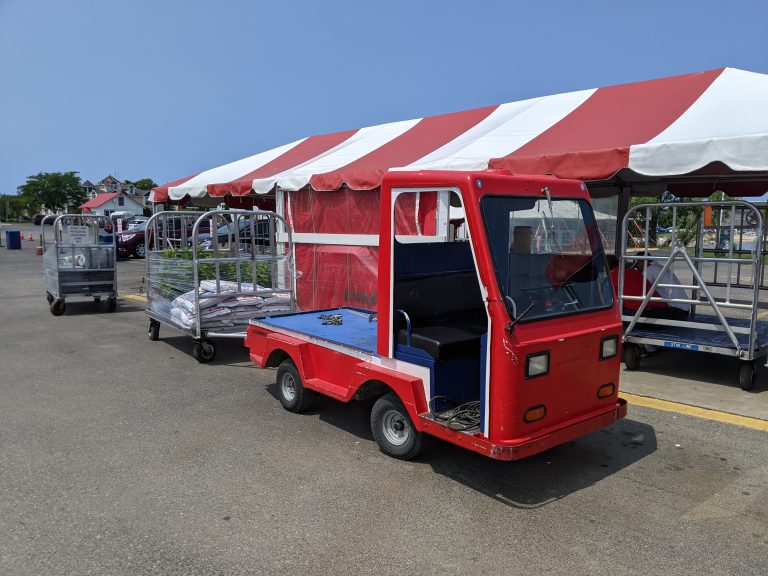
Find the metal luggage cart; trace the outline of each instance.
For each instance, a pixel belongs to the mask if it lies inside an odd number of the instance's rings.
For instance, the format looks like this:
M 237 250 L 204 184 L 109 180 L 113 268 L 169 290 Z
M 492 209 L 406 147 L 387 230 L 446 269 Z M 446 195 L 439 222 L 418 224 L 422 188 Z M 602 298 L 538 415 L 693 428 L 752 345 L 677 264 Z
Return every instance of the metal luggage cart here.
M 639 369 L 643 348 L 649 345 L 730 356 L 739 359 L 739 384 L 744 391 L 753 389 L 756 382 L 756 360 L 768 357 L 768 326 L 759 310 L 767 305 L 762 301 L 764 250 L 764 225 L 761 213 L 754 205 L 740 201 L 686 202 L 642 204 L 632 208 L 624 216 L 618 291 L 624 324 L 625 363 L 628 370 Z M 654 213 L 661 210 L 672 210 L 671 236 L 669 246 L 662 251 L 651 245 L 650 225 L 657 220 Z M 647 264 L 642 266 L 642 293 L 626 294 L 625 281 L 626 265 L 654 261 L 661 267 L 653 282 L 649 281 Z M 680 222 L 678 211 L 684 208 L 700 209 L 693 246 L 687 246 L 679 240 Z M 690 315 L 683 319 L 665 318 L 649 306 L 655 302 L 690 306 Z M 645 227 L 638 253 L 628 252 L 628 238 L 639 220 Z M 626 304 L 633 301 L 641 303 L 635 312 L 627 311 Z M 686 298 L 672 296 L 672 290 L 686 290 Z M 717 224 L 712 221 L 713 210 L 719 218 Z M 705 308 L 709 313 L 700 313 L 699 308 Z
M 116 311 L 117 303 L 117 281 L 115 236 L 112 232 L 112 225 L 109 218 L 101 215 L 75 214 L 46 216 L 41 223 L 41 240 L 44 252 L 43 262 L 46 296 L 52 315 L 61 316 L 66 310 L 66 298 L 75 296 L 92 298 L 97 304 L 103 297 L 107 298 L 106 310 L 110 312 Z M 51 219 L 55 219 L 52 228 L 45 223 Z M 50 231 L 48 239 L 46 235 L 46 227 Z
M 217 352 L 212 337 L 245 339 L 249 319 L 296 311 L 294 254 L 290 230 L 282 217 L 272 212 L 240 210 L 216 210 L 207 212 L 171 211 L 157 213 L 149 219 L 145 228 L 148 335 L 151 340 L 158 340 L 160 324 L 166 324 L 191 336 L 194 341 L 191 354 L 201 363 L 212 361 Z M 277 229 L 288 230 L 287 242 L 276 242 Z

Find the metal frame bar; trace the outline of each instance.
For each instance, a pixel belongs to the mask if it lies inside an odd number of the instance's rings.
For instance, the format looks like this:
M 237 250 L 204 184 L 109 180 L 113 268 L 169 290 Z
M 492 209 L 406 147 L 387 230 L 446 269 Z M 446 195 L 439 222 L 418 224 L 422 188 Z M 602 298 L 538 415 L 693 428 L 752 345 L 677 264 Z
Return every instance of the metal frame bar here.
M 187 333 L 196 341 L 209 336 L 233 338 L 244 338 L 246 334 L 244 330 L 208 329 L 202 327 L 199 289 L 201 265 L 214 265 L 217 292 L 221 290 L 221 264 L 234 264 L 237 289 L 232 295 L 256 295 L 255 291 L 242 291 L 242 284 L 250 280 L 256 286 L 256 262 L 269 262 L 274 279 L 280 262 L 288 262 L 288 272 L 290 276 L 290 288 L 259 291 L 259 295 L 290 294 L 290 312 L 296 310 L 296 274 L 292 235 L 283 217 L 273 212 L 250 210 L 227 209 L 204 212 L 180 211 L 165 211 L 154 214 L 147 222 L 146 234 L 153 234 L 152 243 L 147 240 L 146 277 L 149 283 L 152 278 L 153 253 L 157 253 L 172 245 L 167 238 L 163 238 L 163 232 L 174 231 L 177 225 L 169 225 L 174 219 L 179 221 L 180 238 L 175 239 L 191 249 L 192 282 L 194 294 L 195 322 L 188 330 L 148 308 L 145 314 L 152 319 Z M 200 235 L 201 225 L 208 220 L 211 239 L 210 254 L 200 251 Z M 227 233 L 227 251 L 223 250 L 218 241 L 219 218 L 234 229 Z M 281 226 L 286 229 L 287 247 L 285 254 L 277 255 L 277 231 Z M 257 221 L 262 219 L 268 222 L 268 237 L 259 236 Z M 259 240 L 269 240 L 269 253 L 261 255 L 257 249 Z M 243 275 L 243 263 L 251 263 L 251 275 L 245 279 Z M 244 232 L 250 232 L 250 240 L 247 245 L 240 236 Z M 186 220 L 191 221 L 191 234 L 187 235 L 188 226 Z M 246 323 L 235 328 L 248 327 Z M 280 272 L 284 274 L 284 269 L 280 266 Z M 281 276 L 278 283 L 285 279 Z M 283 310 L 277 313 L 287 313 Z
M 118 294 L 117 283 L 117 246 L 116 239 L 117 235 L 111 218 L 98 214 L 63 214 L 59 215 L 48 215 L 43 218 L 40 224 L 41 229 L 40 238 L 43 249 L 44 271 L 55 273 L 56 288 L 48 285 L 48 275 L 45 279 L 46 289 L 55 299 L 64 300 L 68 297 L 84 297 L 105 296 L 109 298 L 117 298 Z M 105 267 L 101 266 L 68 270 L 66 272 L 75 271 L 80 273 L 112 271 L 111 282 L 103 280 L 86 280 L 78 281 L 74 280 L 63 283 L 61 278 L 60 251 L 70 249 L 71 255 L 75 257 L 77 249 L 101 252 L 111 251 L 111 266 Z M 64 241 L 63 232 L 65 223 L 75 218 L 84 223 L 90 222 L 93 230 L 105 229 L 108 223 L 112 226 L 112 242 L 108 244 L 99 244 L 99 234 L 95 233 L 95 241 L 82 244 Z M 48 270 L 46 266 L 46 258 L 47 244 L 45 228 L 49 219 L 55 219 L 51 230 L 52 240 L 52 248 L 55 253 L 55 270 Z M 86 294 L 65 293 L 63 286 L 103 286 L 110 283 L 112 289 L 91 291 Z
M 649 252 L 649 232 L 651 210 L 663 208 L 672 208 L 672 252 L 667 256 L 630 256 L 635 260 L 665 260 L 665 264 L 652 286 L 646 290 L 647 270 L 643 270 L 644 287 L 642 297 L 624 295 L 624 265 L 620 270 L 618 291 L 621 304 L 627 300 L 642 302 L 624 332 L 624 342 L 638 341 L 631 333 L 650 302 L 687 303 L 694 307 L 703 303 L 697 296 L 699 291 L 703 292 L 706 298 L 705 302 L 713 309 L 721 326 L 692 322 L 644 318 L 641 322 L 678 327 L 697 328 L 709 330 L 723 330 L 734 345 L 735 355 L 750 360 L 754 359 L 757 340 L 756 327 L 759 302 L 759 279 L 763 277 L 763 256 L 764 236 L 763 217 L 758 208 L 744 201 L 718 201 L 714 202 L 686 202 L 642 204 L 629 209 L 622 218 L 621 263 L 629 258 L 627 240 L 631 215 L 645 211 L 645 226 L 644 251 Z M 685 246 L 676 240 L 677 220 L 677 210 L 681 207 L 702 207 L 706 205 L 730 211 L 730 240 L 727 257 L 703 257 L 703 240 L 704 228 L 701 217 L 697 223 L 697 252 L 695 257 L 690 257 Z M 748 210 L 755 215 L 755 227 L 757 231 L 754 247 L 749 260 L 734 257 L 734 234 L 737 208 L 741 212 L 742 226 Z M 715 277 L 718 264 L 726 264 L 728 268 L 728 278 L 725 284 L 725 300 L 719 301 L 713 296 L 702 276 L 702 262 L 715 262 Z M 677 259 L 683 260 L 693 275 L 697 285 L 678 286 L 663 283 L 662 280 Z M 732 288 L 744 288 L 741 282 L 743 265 L 752 268 L 751 304 L 741 304 L 731 301 Z M 750 311 L 750 327 L 746 329 L 731 327 L 722 311 L 726 308 L 746 310 Z M 693 298 L 688 299 L 653 297 L 654 291 L 659 287 L 665 288 L 678 287 L 691 289 Z M 747 349 L 743 351 L 735 333 L 747 333 L 749 337 Z M 737 267 L 737 277 L 734 285 L 732 275 L 734 263 Z M 720 348 L 709 346 L 710 350 L 722 353 Z M 719 239 L 721 225 L 716 228 Z M 743 247 L 741 236 L 739 245 Z

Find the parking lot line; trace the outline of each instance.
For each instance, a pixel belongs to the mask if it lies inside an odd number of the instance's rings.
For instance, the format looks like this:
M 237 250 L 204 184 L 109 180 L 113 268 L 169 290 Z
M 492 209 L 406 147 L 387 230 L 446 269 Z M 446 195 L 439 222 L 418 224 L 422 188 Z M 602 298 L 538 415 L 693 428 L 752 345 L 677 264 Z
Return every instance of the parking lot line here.
M 129 294 L 125 295 L 121 295 L 120 298 L 140 302 L 146 302 L 146 296 L 144 295 L 132 294 Z
M 724 412 L 643 396 L 636 395 L 631 393 L 621 392 L 620 395 L 632 405 L 645 407 L 692 416 L 705 419 L 712 420 L 753 429 L 768 432 L 768 421 L 755 418 L 746 417 Z

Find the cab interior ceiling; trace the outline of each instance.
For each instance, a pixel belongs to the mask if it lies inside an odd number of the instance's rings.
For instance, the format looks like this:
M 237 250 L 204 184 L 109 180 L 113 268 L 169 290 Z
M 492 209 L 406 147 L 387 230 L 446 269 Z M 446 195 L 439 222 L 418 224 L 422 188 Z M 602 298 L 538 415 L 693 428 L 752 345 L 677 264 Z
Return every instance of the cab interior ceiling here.
M 768 192 L 768 171 L 734 171 L 722 162 L 713 162 L 690 174 L 678 175 L 647 176 L 626 168 L 619 170 L 609 179 L 586 181 L 590 194 L 597 198 L 615 195 L 627 191 L 633 196 L 659 196 L 663 191 L 668 191 L 679 197 L 703 198 L 719 190 L 733 197 L 758 197 Z

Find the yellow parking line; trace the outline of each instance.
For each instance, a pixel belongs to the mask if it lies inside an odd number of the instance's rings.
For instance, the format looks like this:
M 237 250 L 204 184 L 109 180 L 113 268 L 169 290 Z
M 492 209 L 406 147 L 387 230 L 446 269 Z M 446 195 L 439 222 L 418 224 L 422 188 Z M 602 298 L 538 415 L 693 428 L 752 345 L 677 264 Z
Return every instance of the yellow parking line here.
M 768 317 L 768 311 L 766 311 L 758 313 L 757 318 L 759 319 L 763 319 L 767 317 Z
M 139 302 L 146 302 L 146 296 L 144 295 L 133 294 L 130 294 L 126 295 L 121 295 L 120 298 L 123 299 L 131 300 Z
M 768 421 L 755 418 L 747 417 L 689 405 L 622 392 L 619 394 L 632 405 L 640 406 L 702 418 L 753 429 L 768 432 Z

